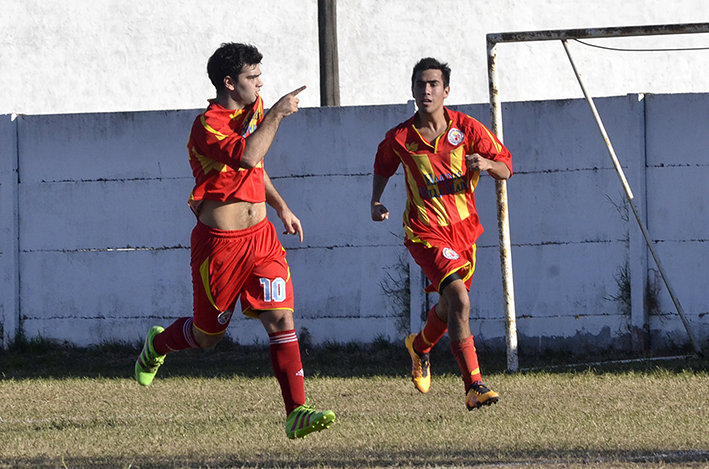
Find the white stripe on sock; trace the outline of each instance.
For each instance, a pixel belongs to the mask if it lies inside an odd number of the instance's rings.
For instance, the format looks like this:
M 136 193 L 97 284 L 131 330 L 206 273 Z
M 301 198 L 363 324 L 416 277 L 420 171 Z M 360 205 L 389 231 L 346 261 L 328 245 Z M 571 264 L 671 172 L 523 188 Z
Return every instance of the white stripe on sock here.
M 269 341 L 270 345 L 282 344 L 287 343 L 293 342 L 297 342 L 298 340 L 296 333 L 294 332 L 288 334 L 282 335 L 273 336 L 269 336 Z
M 194 319 L 190 318 L 183 324 L 183 333 L 184 337 L 192 349 L 193 348 L 200 348 L 194 339 L 192 330 L 193 320 Z

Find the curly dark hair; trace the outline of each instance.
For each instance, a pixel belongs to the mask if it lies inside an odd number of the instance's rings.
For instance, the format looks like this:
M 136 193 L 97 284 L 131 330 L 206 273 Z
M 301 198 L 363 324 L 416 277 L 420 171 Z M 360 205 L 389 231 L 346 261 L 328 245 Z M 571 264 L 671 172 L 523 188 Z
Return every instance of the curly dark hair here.
M 432 69 L 441 70 L 443 77 L 443 83 L 444 87 L 448 87 L 449 85 L 451 70 L 447 63 L 441 62 L 434 58 L 429 57 L 423 58 L 414 66 L 411 80 L 412 82 L 412 88 L 414 85 L 415 77 L 418 72 L 422 72 L 426 70 Z
M 263 56 L 255 46 L 246 44 L 236 43 L 223 43 L 213 54 L 209 59 L 207 66 L 208 76 L 218 92 L 224 91 L 224 77 L 231 76 L 235 81 L 245 65 L 253 65 L 260 64 Z

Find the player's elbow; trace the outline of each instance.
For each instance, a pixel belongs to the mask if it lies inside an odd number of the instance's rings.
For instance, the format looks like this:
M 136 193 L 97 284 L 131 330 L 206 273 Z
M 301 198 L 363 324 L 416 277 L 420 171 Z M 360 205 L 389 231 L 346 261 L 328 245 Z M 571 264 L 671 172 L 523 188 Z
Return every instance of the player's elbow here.
M 244 169 L 251 169 L 255 168 L 258 164 L 260 160 L 261 159 L 250 158 L 246 157 L 246 155 L 243 156 L 240 162 L 240 167 Z
M 511 170 L 508 166 L 503 164 L 499 166 L 488 171 L 495 179 L 502 180 L 506 180 L 510 178 L 512 174 Z

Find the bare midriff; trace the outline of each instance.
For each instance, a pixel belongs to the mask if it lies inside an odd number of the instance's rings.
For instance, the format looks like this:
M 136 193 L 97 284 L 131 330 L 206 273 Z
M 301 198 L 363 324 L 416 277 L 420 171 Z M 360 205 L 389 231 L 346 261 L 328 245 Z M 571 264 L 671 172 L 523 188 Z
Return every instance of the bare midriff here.
M 235 199 L 226 201 L 202 200 L 199 209 L 199 221 L 212 228 L 229 231 L 247 229 L 261 222 L 266 216 L 266 207 L 265 202 L 253 203 Z

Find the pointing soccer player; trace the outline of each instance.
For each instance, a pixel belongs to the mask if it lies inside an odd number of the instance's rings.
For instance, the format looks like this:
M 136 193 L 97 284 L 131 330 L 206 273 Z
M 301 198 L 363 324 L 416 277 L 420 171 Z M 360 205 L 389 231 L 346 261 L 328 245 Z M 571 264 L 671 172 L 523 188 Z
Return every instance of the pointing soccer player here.
M 205 111 L 195 119 L 187 145 L 195 183 L 189 202 L 197 218 L 191 237 L 191 260 L 193 291 L 193 316 L 181 318 L 165 329 L 156 325 L 149 330 L 144 347 L 135 365 L 135 378 L 142 386 L 150 385 L 168 353 L 189 348 L 212 348 L 221 340 L 230 322 L 236 303 L 240 298 L 242 314 L 260 320 L 268 335 L 272 367 L 280 387 L 286 410 L 286 433 L 289 438 L 298 438 L 329 427 L 336 417 L 332 411 L 320 412 L 305 404 L 304 376 L 293 316 L 294 303 L 293 288 L 285 251 L 278 239 L 275 227 L 267 218 L 266 202 L 273 207 L 284 225 L 285 233 L 297 235 L 302 243 L 303 231 L 301 223 L 275 188 L 265 170 L 263 160 L 274 139 L 281 120 L 298 111 L 298 95 L 305 86 L 285 95 L 265 114 L 260 91 L 263 85 L 260 68 L 262 54 L 252 45 L 225 42 L 209 59 L 207 69 L 209 77 L 216 89 L 216 96 Z
M 429 351 L 448 332 L 452 351 L 459 365 L 465 387 L 465 404 L 469 410 L 497 402 L 500 395 L 483 384 L 469 321 L 470 305 L 469 292 L 476 262 L 476 241 L 483 230 L 476 211 L 474 193 L 481 171 L 487 171 L 493 178 L 506 179 L 512 175 L 511 155 L 491 131 L 473 118 L 445 107 L 443 102 L 449 95 L 450 67 L 432 58 L 424 58 L 415 65 L 412 76 L 412 93 L 418 109 L 414 116 L 389 131 L 379 146 L 375 157 L 371 204 L 371 217 L 375 222 L 389 219 L 389 211 L 380 201 L 388 181 L 400 165 L 404 167 L 407 196 L 407 203 L 403 218 L 406 247 L 432 284 L 425 291 L 440 293 L 439 302 L 429 312 L 423 329 L 417 334 L 410 334 L 405 341 L 412 363 L 412 379 L 419 392 L 428 393 L 431 381 Z

